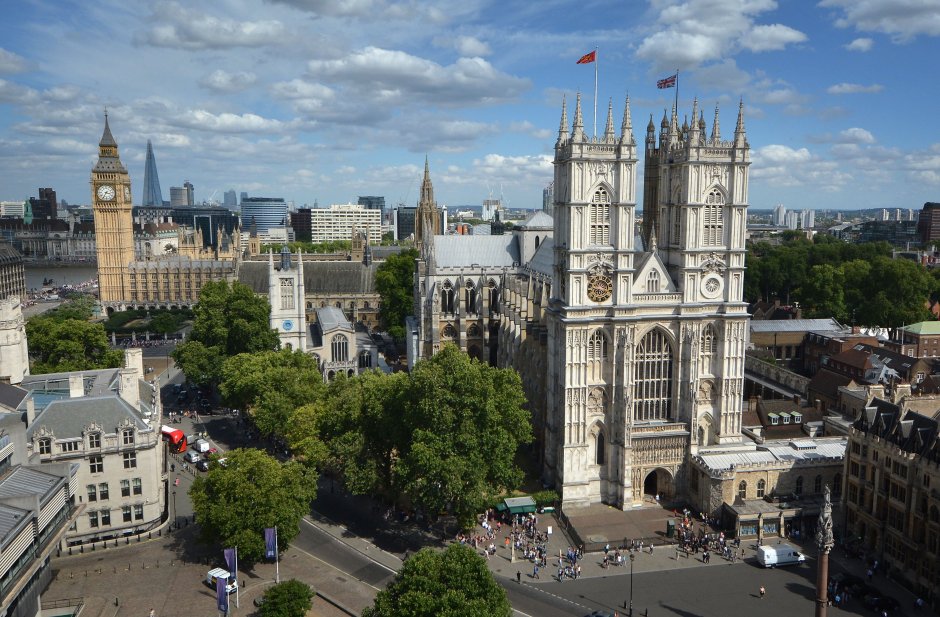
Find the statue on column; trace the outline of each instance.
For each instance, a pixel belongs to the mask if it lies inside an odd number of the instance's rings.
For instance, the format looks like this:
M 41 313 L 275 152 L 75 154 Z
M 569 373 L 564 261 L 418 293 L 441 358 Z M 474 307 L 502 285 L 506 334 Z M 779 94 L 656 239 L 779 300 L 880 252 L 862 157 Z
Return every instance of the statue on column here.
M 816 617 L 826 617 L 828 602 L 828 563 L 829 555 L 834 545 L 831 496 L 830 488 L 827 484 L 824 489 L 824 502 L 818 518 L 816 537 L 816 542 L 818 550 L 817 573 L 817 582 Z

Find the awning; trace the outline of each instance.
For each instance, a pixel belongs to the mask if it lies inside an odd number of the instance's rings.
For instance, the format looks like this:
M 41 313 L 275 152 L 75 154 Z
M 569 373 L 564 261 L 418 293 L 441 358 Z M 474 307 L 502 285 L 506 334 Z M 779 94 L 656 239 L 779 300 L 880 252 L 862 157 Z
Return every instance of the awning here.
M 532 513 L 536 512 L 536 505 L 535 500 L 531 497 L 528 496 L 524 497 L 508 498 L 503 501 L 504 509 L 508 509 L 510 514 L 519 514 Z

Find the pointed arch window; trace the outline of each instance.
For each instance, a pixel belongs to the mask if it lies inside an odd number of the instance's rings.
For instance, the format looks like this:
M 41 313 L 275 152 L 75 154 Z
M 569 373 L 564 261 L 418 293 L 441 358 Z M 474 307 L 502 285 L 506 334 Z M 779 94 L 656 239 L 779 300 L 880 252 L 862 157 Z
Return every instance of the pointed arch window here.
M 653 270 L 648 273 L 646 285 L 647 293 L 660 293 L 661 281 L 660 274 L 657 270 Z
M 700 346 L 700 353 L 702 368 L 704 372 L 711 373 L 712 361 L 715 355 L 717 346 L 716 335 L 714 328 L 711 324 L 707 324 L 704 329 L 701 337 Z
M 605 360 L 608 356 L 607 340 L 602 331 L 598 329 L 593 332 L 588 341 L 588 361 L 598 361 Z
M 738 486 L 738 497 L 744 500 L 747 496 L 747 484 L 745 481 L 741 481 Z
M 673 351 L 665 333 L 659 329 L 654 329 L 645 335 L 636 347 L 634 361 L 633 390 L 633 417 L 635 421 L 666 420 L 672 418 L 673 380 Z
M 822 475 L 817 475 L 814 479 L 814 491 L 813 489 L 814 494 L 822 494 Z
M 799 497 L 803 495 L 803 489 L 804 481 L 802 476 L 798 476 L 795 483 L 794 494 Z
M 724 198 L 720 191 L 714 189 L 707 195 L 703 216 L 703 246 L 719 246 L 723 244 L 723 214 Z
M 477 314 L 476 305 L 476 289 L 473 282 L 468 280 L 465 286 L 465 309 L 468 314 Z
M 283 277 L 280 281 L 280 310 L 293 310 L 295 307 L 294 280 Z
M 336 335 L 333 339 L 331 344 L 332 360 L 334 362 L 348 361 L 348 340 L 346 336 L 342 335 Z
M 445 314 L 452 314 L 455 312 L 454 307 L 455 293 L 452 285 L 450 281 L 445 281 L 442 286 L 441 295 L 441 312 Z
M 446 324 L 442 332 L 442 335 L 447 338 L 452 339 L 457 339 L 457 332 L 452 324 Z
M 599 431 L 595 439 L 595 464 L 602 465 L 605 463 L 605 437 L 603 431 Z
M 594 194 L 590 206 L 590 230 L 589 245 L 610 245 L 610 196 L 604 188 L 599 188 Z
M 762 479 L 757 481 L 757 490 L 756 495 L 758 498 L 762 498 L 765 496 L 766 488 L 766 481 Z

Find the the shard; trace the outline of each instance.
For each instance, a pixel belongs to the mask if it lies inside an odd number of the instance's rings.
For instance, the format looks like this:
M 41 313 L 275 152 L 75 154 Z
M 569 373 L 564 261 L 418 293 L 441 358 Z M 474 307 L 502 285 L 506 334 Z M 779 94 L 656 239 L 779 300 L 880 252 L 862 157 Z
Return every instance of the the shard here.
M 146 206 L 163 206 L 163 201 L 157 169 L 151 141 L 148 139 L 147 146 L 144 181 L 143 188 L 143 196 L 141 205 Z

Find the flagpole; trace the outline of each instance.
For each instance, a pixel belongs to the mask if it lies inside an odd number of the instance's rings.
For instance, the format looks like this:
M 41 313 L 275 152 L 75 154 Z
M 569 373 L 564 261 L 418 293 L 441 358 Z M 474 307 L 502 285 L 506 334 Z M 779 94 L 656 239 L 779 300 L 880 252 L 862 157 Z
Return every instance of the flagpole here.
M 596 120 L 597 112 L 597 101 L 598 79 L 598 68 L 597 47 L 595 47 L 595 71 L 594 104 L 594 137 L 596 140 L 597 134 L 597 124 Z
M 678 122 L 678 103 L 679 81 L 679 71 L 677 68 L 676 73 L 676 85 L 675 100 L 674 107 L 676 111 L 676 117 Z
M 237 546 L 236 544 L 234 555 L 235 568 L 236 590 L 236 608 L 240 608 L 239 599 L 239 589 L 240 585 L 238 580 L 237 567 Z
M 276 570 L 276 584 L 279 584 L 279 553 L 277 539 L 277 525 L 274 529 L 275 531 L 275 548 Z

